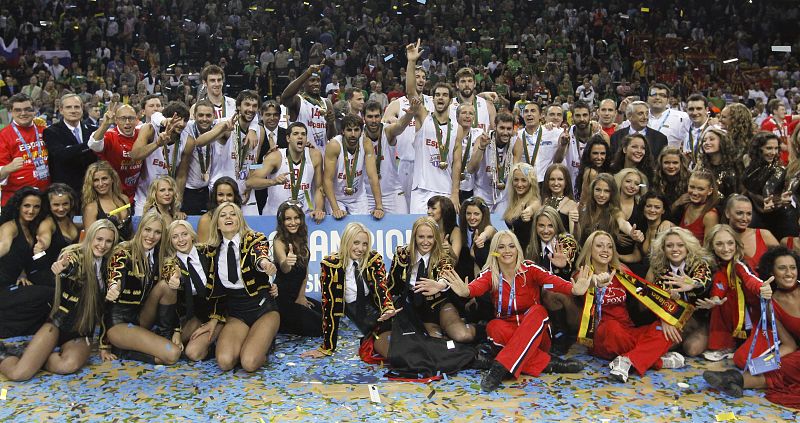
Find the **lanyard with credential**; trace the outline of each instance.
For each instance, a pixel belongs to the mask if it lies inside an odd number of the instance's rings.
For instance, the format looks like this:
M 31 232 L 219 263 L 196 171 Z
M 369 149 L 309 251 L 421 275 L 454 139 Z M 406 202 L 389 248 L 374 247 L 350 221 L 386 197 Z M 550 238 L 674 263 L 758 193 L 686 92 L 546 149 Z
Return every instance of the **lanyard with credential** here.
M 515 285 L 515 277 L 510 281 L 511 290 L 509 296 L 507 307 L 507 312 L 506 316 L 511 316 L 515 297 L 516 286 Z M 497 311 L 498 317 L 504 317 L 502 311 L 503 280 L 503 275 L 504 274 L 500 273 L 500 279 L 498 285 L 498 298 Z
M 671 112 L 671 109 L 669 109 L 664 117 L 661 121 L 657 130 L 660 132 L 661 132 L 661 130 L 665 124 Z
M 38 155 L 35 159 L 32 155 L 30 147 L 22 135 L 18 128 L 16 123 L 12 121 L 11 125 L 15 132 L 21 144 L 25 150 L 27 155 L 32 161 L 38 159 L 43 161 L 42 145 L 41 138 L 37 127 L 34 123 L 33 126 L 35 134 L 35 139 Z

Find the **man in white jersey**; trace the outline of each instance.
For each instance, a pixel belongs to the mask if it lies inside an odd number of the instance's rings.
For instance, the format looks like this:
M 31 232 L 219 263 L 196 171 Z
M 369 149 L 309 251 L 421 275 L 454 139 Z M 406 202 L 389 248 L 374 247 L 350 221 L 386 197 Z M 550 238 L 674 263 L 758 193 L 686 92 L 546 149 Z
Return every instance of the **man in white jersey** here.
M 319 149 L 324 152 L 327 140 L 335 137 L 335 117 L 333 105 L 329 100 L 321 96 L 320 65 L 312 65 L 289 84 L 280 96 L 280 102 L 288 108 L 290 122 L 300 121 L 307 126 L 309 140 Z M 303 94 L 298 94 L 301 87 L 303 87 Z
M 478 127 L 473 127 L 475 114 L 474 109 L 470 104 L 462 104 L 457 107 L 456 115 L 457 117 L 456 121 L 462 130 L 466 134 L 462 140 L 461 147 L 462 151 L 461 158 L 461 167 L 457 170 L 460 174 L 459 199 L 459 203 L 473 196 L 475 184 L 475 173 L 466 169 L 468 164 L 473 150 L 473 146 L 477 144 L 479 137 L 485 133 L 484 130 Z
M 667 137 L 668 145 L 671 146 L 681 148 L 687 139 L 691 121 L 688 115 L 684 112 L 677 109 L 669 108 L 670 89 L 664 84 L 656 83 L 650 87 L 649 94 L 647 100 L 650 111 L 648 126 L 662 133 Z
M 525 162 L 534 166 L 537 173 L 538 182 L 542 182 L 547 169 L 553 162 L 553 158 L 558 148 L 558 141 L 563 129 L 552 124 L 543 126 L 541 122 L 540 104 L 533 102 L 529 102 L 523 108 L 522 115 L 525 126 L 516 133 L 512 139 L 513 163 Z
M 454 120 L 450 119 L 449 112 L 452 96 L 449 84 L 439 82 L 433 88 L 434 109 L 433 113 L 422 107 L 415 108 L 416 133 L 414 141 L 415 161 L 410 207 L 410 214 L 427 214 L 427 201 L 436 194 L 450 197 L 457 211 L 459 206 L 459 195 L 461 160 L 461 144 L 466 133 Z M 414 69 L 420 56 L 419 39 L 416 44 L 409 44 L 405 50 L 408 58 L 406 88 L 407 96 L 414 99 L 417 95 Z
M 255 197 L 246 186 L 246 181 L 251 170 L 251 166 L 256 162 L 256 156 L 259 145 L 252 149 L 246 140 L 246 136 L 256 116 L 259 106 L 259 96 L 257 92 L 250 90 L 244 90 L 237 96 L 236 101 L 237 112 L 232 119 L 224 120 L 217 123 L 213 129 L 200 136 L 197 140 L 197 145 L 209 145 L 212 149 L 211 154 L 213 158 L 210 167 L 209 187 L 213 187 L 214 182 L 222 176 L 229 176 L 236 181 L 241 194 L 243 203 L 242 210 L 245 215 L 259 215 Z
M 374 152 L 373 144 L 369 139 L 362 137 L 363 121 L 358 115 L 348 114 L 342 120 L 343 134 L 335 137 L 330 140 L 324 154 L 323 179 L 323 187 L 327 203 L 326 209 L 336 219 L 341 219 L 348 214 L 371 214 L 375 219 L 380 219 L 384 216 L 384 212 Z M 375 207 L 370 211 L 365 188 L 365 182 L 369 183 L 375 196 Z M 364 180 L 365 172 L 368 181 Z
M 369 101 L 364 107 L 364 118 L 365 122 L 363 134 L 364 138 L 372 142 L 375 153 L 376 168 L 380 186 L 384 211 L 388 214 L 408 214 L 408 204 L 405 199 L 395 160 L 395 152 L 397 144 L 397 138 L 406 128 L 412 119 L 413 113 L 408 113 L 411 109 L 406 109 L 402 118 L 394 123 L 384 125 L 381 121 L 381 104 L 376 101 Z M 371 185 L 367 185 L 367 197 L 370 211 L 377 207 L 374 194 L 371 189 Z M 415 98 L 412 107 L 420 107 L 419 100 Z
M 398 168 L 398 175 L 403 190 L 406 203 L 409 204 L 413 180 L 415 155 L 413 145 L 414 139 L 416 132 L 415 121 L 412 116 L 411 122 L 397 138 L 397 151 L 399 159 Z M 411 104 L 408 96 L 403 96 L 392 101 L 387 107 L 384 113 L 383 122 L 389 124 L 394 123 L 405 115 L 404 110 L 410 109 Z M 422 106 L 430 112 L 434 110 L 433 101 L 432 97 L 422 93 L 427 82 L 427 73 L 421 66 L 417 66 L 414 72 L 416 83 L 417 93 L 420 93 L 423 100 Z
M 321 153 L 316 149 L 307 147 L 307 132 L 305 126 L 300 122 L 293 122 L 287 127 L 288 138 L 287 147 L 274 150 L 265 157 L 262 166 L 249 174 L 246 185 L 251 190 L 267 189 L 268 193 L 265 207 L 263 211 L 264 215 L 276 215 L 278 208 L 284 201 L 291 201 L 295 202 L 318 223 L 324 219 L 325 214 L 322 187 L 322 179 L 323 175 L 322 166 L 323 159 Z
M 189 121 L 181 135 L 186 143 L 186 149 L 192 153 L 182 199 L 181 210 L 190 215 L 201 215 L 207 211 L 209 196 L 208 182 L 210 178 L 211 147 L 205 146 L 198 146 L 196 141 L 199 136 L 211 130 L 215 119 L 215 108 L 212 102 L 206 98 L 194 104 L 194 119 Z
M 513 159 L 511 144 L 511 139 L 514 134 L 514 118 L 510 113 L 502 112 L 497 115 L 495 124 L 496 130 L 491 132 L 491 136 L 483 136 L 479 138 L 475 146 L 469 163 L 467 167 L 468 171 L 475 173 L 475 196 L 484 199 L 491 212 L 503 213 L 507 206 L 507 193 L 511 186 L 511 182 L 509 176 Z
M 222 90 L 224 85 L 225 79 L 224 71 L 221 67 L 212 64 L 204 67 L 201 72 L 201 79 L 206 87 L 206 97 L 212 104 L 214 108 L 214 119 L 230 119 L 236 113 L 236 103 L 234 99 L 223 94 Z
M 182 197 L 192 152 L 186 149 L 186 145 L 181 135 L 189 119 L 189 109 L 183 102 L 170 102 L 163 112 L 169 117 L 165 118 L 159 113 L 154 113 L 152 121 L 142 126 L 131 151 L 131 159 L 143 161 L 135 197 L 135 215 L 142 215 L 149 185 L 158 177 L 167 175 L 176 180 L 178 188 L 176 194 L 178 198 Z
M 689 129 L 687 139 L 683 146 L 683 151 L 690 160 L 690 167 L 693 169 L 698 160 L 702 150 L 703 137 L 706 130 L 709 126 L 709 116 L 708 101 L 706 97 L 701 94 L 691 94 L 687 100 L 687 112 L 692 123 Z
M 580 169 L 581 158 L 584 149 L 592 135 L 599 134 L 609 143 L 609 138 L 596 121 L 591 121 L 591 106 L 584 102 L 578 101 L 573 106 L 573 119 L 574 125 L 564 131 L 561 135 L 559 141 L 559 145 L 553 157 L 553 163 L 561 163 L 562 161 L 569 171 L 573 186 L 574 193 L 578 173 Z
M 472 126 L 481 128 L 485 133 L 494 128 L 494 121 L 496 113 L 494 104 L 475 94 L 475 82 L 474 73 L 471 68 L 462 68 L 455 74 L 456 83 L 457 97 L 452 100 L 452 105 L 450 111 L 450 119 L 457 120 L 456 110 L 458 106 L 463 104 L 472 106 L 475 114 Z

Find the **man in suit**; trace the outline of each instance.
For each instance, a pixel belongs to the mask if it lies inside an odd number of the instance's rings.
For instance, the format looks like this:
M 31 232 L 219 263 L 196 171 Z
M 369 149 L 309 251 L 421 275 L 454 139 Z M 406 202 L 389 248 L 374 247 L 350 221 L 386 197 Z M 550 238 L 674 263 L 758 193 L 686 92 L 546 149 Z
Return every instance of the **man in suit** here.
M 77 94 L 65 94 L 61 99 L 59 110 L 64 119 L 43 130 L 43 138 L 49 152 L 49 165 L 52 183 L 64 183 L 74 189 L 79 199 L 82 189 L 84 176 L 88 167 L 98 159 L 95 154 L 89 147 L 87 142 L 93 131 L 82 123 L 83 111 L 83 102 Z
M 630 123 L 630 127 L 625 127 L 618 130 L 611 136 L 611 155 L 615 154 L 618 149 L 627 135 L 637 133 L 643 134 L 647 140 L 651 157 L 657 158 L 663 148 L 668 144 L 667 137 L 662 133 L 652 128 L 648 127 L 649 117 L 649 107 L 647 103 L 642 101 L 634 101 L 629 104 L 626 109 L 626 117 Z
M 257 159 L 257 164 L 262 164 L 266 155 L 270 152 L 279 148 L 288 148 L 288 144 L 286 129 L 278 125 L 280 119 L 281 111 L 279 104 L 274 99 L 263 103 L 260 110 L 262 127 L 260 137 L 262 140 L 260 150 Z M 255 193 L 259 211 L 263 211 L 267 201 L 267 189 L 258 189 Z

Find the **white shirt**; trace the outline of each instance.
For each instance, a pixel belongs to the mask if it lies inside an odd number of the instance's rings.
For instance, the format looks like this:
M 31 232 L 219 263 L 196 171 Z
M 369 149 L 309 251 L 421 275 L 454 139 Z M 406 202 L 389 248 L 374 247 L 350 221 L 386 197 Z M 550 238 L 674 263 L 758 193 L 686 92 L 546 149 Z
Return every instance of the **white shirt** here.
M 347 260 L 350 264 L 346 267 L 345 276 L 345 303 L 351 303 L 357 300 L 358 289 L 357 286 L 356 281 L 354 264 L 357 263 L 355 260 Z M 368 287 L 365 280 L 364 281 L 362 276 L 362 282 L 364 286 L 365 292 L 368 292 Z
M 649 118 L 648 126 L 662 133 L 667 137 L 668 145 L 681 148 L 688 136 L 689 129 L 692 123 L 687 113 L 676 109 L 666 109 L 658 118 L 651 114 Z
M 105 284 L 103 276 L 102 267 L 102 258 L 94 258 L 94 264 L 96 276 L 97 281 L 101 290 L 105 290 Z
M 419 260 L 422 259 L 425 264 L 425 269 L 429 269 L 430 252 L 417 258 L 416 262 L 412 263 L 413 268 L 411 270 L 410 278 L 409 282 L 412 287 L 414 286 L 417 280 L 417 273 L 419 265 Z
M 202 267 L 196 247 L 192 247 L 192 250 L 187 254 L 181 252 L 177 252 L 176 255 L 186 267 L 188 270 L 189 266 L 187 259 L 191 258 L 191 264 L 194 269 L 199 276 L 203 284 L 205 285 L 207 281 L 205 271 Z M 192 295 L 196 295 L 197 293 L 194 285 L 190 283 L 192 291 Z M 227 259 L 227 247 L 225 247 L 225 254 Z M 238 247 L 237 252 L 238 254 Z
M 244 283 L 239 263 L 241 262 L 240 243 L 240 236 L 238 233 L 230 240 L 228 240 L 223 238 L 218 251 L 219 262 L 218 263 L 218 273 L 220 281 L 225 288 L 232 289 L 244 289 Z M 231 283 L 227 274 L 228 265 L 227 258 L 228 257 L 227 252 L 231 241 L 234 243 L 235 254 L 237 262 L 236 266 L 237 270 L 238 281 L 235 283 Z

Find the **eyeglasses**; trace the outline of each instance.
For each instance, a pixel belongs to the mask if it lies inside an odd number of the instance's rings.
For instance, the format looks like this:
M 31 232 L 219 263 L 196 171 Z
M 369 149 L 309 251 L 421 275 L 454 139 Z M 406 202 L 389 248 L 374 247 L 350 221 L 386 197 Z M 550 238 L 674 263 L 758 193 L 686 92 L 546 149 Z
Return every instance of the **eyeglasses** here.
M 30 107 L 26 108 L 12 108 L 12 112 L 17 113 L 32 113 L 34 112 L 34 108 L 33 107 Z
M 667 93 L 657 92 L 650 92 L 649 96 L 650 95 L 652 97 L 659 97 L 666 98 L 668 97 Z

